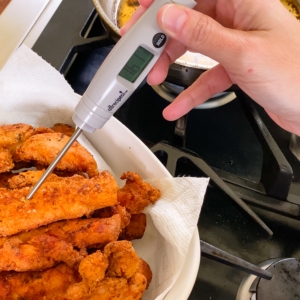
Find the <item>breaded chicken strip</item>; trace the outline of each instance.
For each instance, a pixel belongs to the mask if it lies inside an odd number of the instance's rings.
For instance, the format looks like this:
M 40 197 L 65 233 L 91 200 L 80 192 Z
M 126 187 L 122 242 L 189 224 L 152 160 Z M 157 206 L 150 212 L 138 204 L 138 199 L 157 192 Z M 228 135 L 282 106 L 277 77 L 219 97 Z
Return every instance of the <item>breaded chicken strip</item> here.
M 114 215 L 119 215 L 121 219 L 121 230 L 126 227 L 130 222 L 131 216 L 132 215 L 127 212 L 126 208 L 121 206 L 122 205 L 117 204 L 117 205 L 110 207 L 106 207 L 101 209 L 94 212 L 93 211 L 92 217 L 95 218 L 106 218 L 110 217 Z
M 51 163 L 69 139 L 69 137 L 61 133 L 56 132 L 52 133 L 45 133 L 34 135 L 27 139 L 21 146 L 16 149 L 15 153 L 14 160 L 19 161 L 35 161 L 40 165 L 47 166 Z M 82 146 L 77 141 L 76 140 L 55 168 L 58 170 L 63 170 L 73 172 L 85 172 L 91 177 L 95 176 L 99 173 L 96 162 L 92 155 Z
M 147 285 L 147 278 L 142 274 L 137 272 L 139 268 L 139 259 L 134 250 L 130 242 L 126 241 L 122 241 L 120 242 L 114 242 L 105 246 L 103 253 L 98 251 L 88 256 L 80 263 L 79 272 L 82 277 L 82 282 L 73 285 L 67 290 L 66 299 L 79 300 L 101 299 L 106 300 L 112 299 L 117 300 L 128 300 L 141 299 Z
M 15 177 L 15 174 L 8 172 L 10 173 L 1 173 L 0 176 L 0 188 L 8 188 L 8 182 L 14 175 Z
M 148 289 L 149 286 L 152 280 L 152 275 L 153 275 L 150 267 L 147 262 L 140 258 L 139 260 L 139 264 L 138 268 L 137 273 L 141 273 L 142 274 L 146 277 L 147 281 L 146 289 Z
M 10 151 L 4 148 L 0 147 L 0 173 L 9 172 L 14 167 L 14 163 Z
M 0 271 L 33 271 L 42 270 L 51 267 L 60 262 L 64 262 L 70 266 L 77 265 L 86 255 L 85 251 L 77 251 L 76 249 L 84 249 L 90 247 L 102 247 L 111 242 L 117 240 L 120 232 L 120 215 L 115 215 L 110 218 L 98 219 L 79 219 L 62 221 L 54 223 L 26 232 L 20 233 L 11 237 L 0 237 Z
M 147 223 L 146 216 L 143 212 L 139 214 L 132 214 L 131 217 L 130 222 L 122 231 L 119 237 L 119 240 L 126 240 L 131 241 L 135 239 L 141 239 L 144 235 Z
M 80 252 L 74 249 L 72 245 L 55 237 L 48 234 L 41 234 L 31 238 L 27 243 L 23 243 L 17 236 L 12 237 L 5 242 L 0 250 L 0 271 L 17 271 L 21 272 L 28 271 L 41 271 L 51 267 L 61 262 L 63 262 L 72 267 L 79 264 L 82 259 L 87 255 L 84 251 Z
M 20 124 L 5 125 L 1 125 L 0 128 L 0 147 L 6 148 L 7 149 L 12 148 L 19 144 L 23 142 L 28 138 L 33 135 L 34 131 L 33 127 L 31 125 L 25 124 L 20 123 Z
M 0 300 L 15 300 L 19 299 L 28 300 L 62 300 L 66 299 L 64 295 L 69 286 L 78 282 L 81 280 L 80 276 L 77 271 L 64 264 L 60 264 L 55 267 L 39 272 L 0 272 Z
M 75 129 L 71 126 L 66 124 L 61 123 L 57 123 L 52 127 L 51 128 L 54 132 L 58 132 L 63 133 L 68 136 L 70 136 L 74 133 Z
M 116 241 L 120 232 L 120 215 L 113 215 L 112 217 L 100 219 L 99 218 L 66 220 L 60 221 L 25 232 L 20 233 L 11 237 L 0 237 L 0 253 L 2 248 L 6 242 L 12 239 L 17 239 L 24 244 L 28 243 L 35 237 L 46 234 L 55 237 L 72 245 L 77 248 L 83 248 L 94 247 L 94 245 L 105 245 L 111 242 Z
M 7 180 L 7 187 L 10 189 L 19 189 L 25 187 L 31 187 L 35 185 L 44 173 L 44 170 L 33 170 L 35 171 L 31 171 L 21 172 L 16 175 L 16 174 Z M 60 177 L 52 173 L 46 178 L 45 182 L 62 181 L 64 177 Z
M 26 140 L 33 135 L 46 132 L 52 132 L 52 130 L 48 128 L 44 127 L 34 128 L 31 125 L 19 123 L 19 124 L 4 125 L 0 125 L 0 147 L 6 148 L 12 152 Z
M 143 181 L 141 177 L 137 173 L 131 172 L 127 172 L 122 174 L 121 179 L 125 180 L 126 178 L 126 183 L 123 188 L 118 191 L 118 201 L 120 205 L 126 207 L 127 211 L 132 214 L 138 214 L 142 212 L 144 208 L 150 204 L 153 204 L 160 198 L 161 194 L 159 190 L 153 187 L 148 183 Z
M 106 271 L 106 277 L 119 277 L 130 278 L 137 271 L 139 264 L 139 258 L 136 253 L 133 247 L 131 242 L 127 241 L 118 241 L 107 244 L 104 249 L 103 253 L 109 260 L 109 265 Z
M 132 277 L 128 279 L 124 278 L 111 278 L 107 277 L 101 281 L 95 290 L 90 295 L 85 298 L 74 298 L 70 297 L 69 300 L 73 299 L 88 300 L 112 300 L 110 299 L 119 300 L 138 300 L 142 299 L 143 294 L 146 289 L 147 280 L 143 274 L 139 273 L 135 273 Z
M 9 236 L 23 231 L 27 231 L 57 221 L 65 219 L 74 219 L 85 215 L 89 215 L 96 210 L 108 206 L 114 206 L 117 202 L 117 195 L 118 187 L 117 183 L 111 174 L 107 171 L 103 171 L 99 175 L 89 179 L 77 175 L 67 178 L 62 178 L 62 180 L 51 182 L 45 182 L 37 191 L 31 200 L 26 200 L 26 197 L 31 189 L 27 187 L 20 189 L 9 190 L 11 189 L 0 188 L 0 236 Z

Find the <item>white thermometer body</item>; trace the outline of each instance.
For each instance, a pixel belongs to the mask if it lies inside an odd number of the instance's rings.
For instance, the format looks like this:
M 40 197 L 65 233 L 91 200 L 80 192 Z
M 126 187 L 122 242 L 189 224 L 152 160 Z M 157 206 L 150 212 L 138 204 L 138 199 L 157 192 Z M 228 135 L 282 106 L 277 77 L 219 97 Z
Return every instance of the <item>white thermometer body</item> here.
M 192 0 L 155 0 L 152 4 L 134 25 L 117 43 L 100 67 L 78 105 L 75 109 L 75 114 L 73 120 L 79 129 L 89 132 L 93 132 L 97 129 L 101 128 L 131 95 L 145 78 L 153 66 L 160 56 L 164 49 L 168 38 L 157 25 L 156 18 L 158 11 L 164 4 L 171 3 L 177 3 L 192 8 L 195 6 L 196 2 Z
M 192 8 L 197 3 L 192 0 L 155 0 L 152 4 L 135 24 L 119 41 L 114 47 L 101 66 L 94 77 L 87 90 L 76 107 L 73 120 L 78 127 L 67 143 L 52 162 L 39 180 L 31 190 L 26 198 L 30 199 L 55 168 L 57 164 L 65 154 L 83 130 L 91 133 L 98 129 L 102 128 L 109 119 L 131 95 L 145 78 L 163 51 L 167 41 L 167 37 L 161 30 L 157 24 L 156 17 L 158 11 L 164 4 L 171 3 L 177 3 Z

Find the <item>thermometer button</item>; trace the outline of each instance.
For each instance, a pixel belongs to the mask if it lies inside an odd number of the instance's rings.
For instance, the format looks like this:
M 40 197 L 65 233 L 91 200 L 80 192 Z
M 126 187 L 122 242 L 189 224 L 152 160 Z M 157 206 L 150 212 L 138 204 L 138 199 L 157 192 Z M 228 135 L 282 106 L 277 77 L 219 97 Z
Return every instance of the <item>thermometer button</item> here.
M 167 36 L 163 33 L 158 33 L 154 35 L 152 42 L 154 47 L 156 48 L 160 48 L 164 46 L 167 40 Z

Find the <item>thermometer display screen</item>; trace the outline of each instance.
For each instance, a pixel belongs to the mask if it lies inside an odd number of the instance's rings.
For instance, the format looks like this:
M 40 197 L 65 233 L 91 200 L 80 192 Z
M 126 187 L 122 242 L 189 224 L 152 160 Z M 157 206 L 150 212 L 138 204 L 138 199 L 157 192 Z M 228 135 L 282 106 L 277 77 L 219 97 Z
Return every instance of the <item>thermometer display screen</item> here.
M 134 83 L 152 59 L 155 56 L 151 53 L 142 47 L 140 45 L 127 62 L 118 75 L 122 77 L 132 83 Z

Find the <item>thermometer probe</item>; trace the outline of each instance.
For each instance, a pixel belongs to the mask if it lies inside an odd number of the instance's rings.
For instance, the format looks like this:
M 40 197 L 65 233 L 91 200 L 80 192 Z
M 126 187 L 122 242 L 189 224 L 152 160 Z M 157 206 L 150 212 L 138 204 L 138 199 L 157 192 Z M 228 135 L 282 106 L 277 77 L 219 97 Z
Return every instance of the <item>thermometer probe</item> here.
M 75 109 L 73 120 L 76 125 L 76 129 L 68 142 L 49 166 L 45 172 L 29 193 L 27 199 L 31 198 L 54 169 L 61 159 L 81 133 L 83 130 L 92 133 L 97 129 L 101 129 L 114 113 L 120 108 L 146 77 L 162 53 L 166 45 L 168 38 L 161 30 L 156 21 L 156 16 L 160 8 L 164 5 L 170 3 L 176 3 L 191 8 L 195 6 L 196 2 L 192 0 L 155 0 L 151 5 L 128 32 L 121 38 L 104 61 L 94 77 L 88 88 Z

